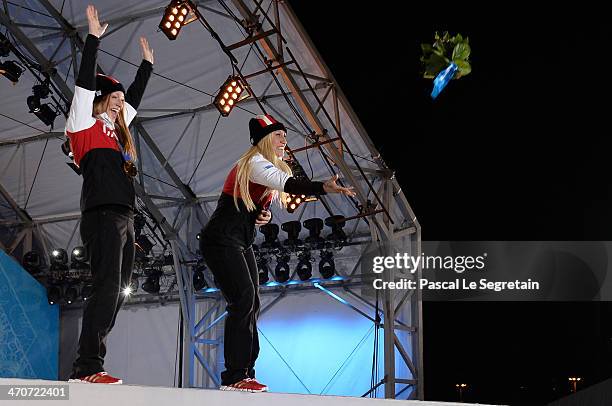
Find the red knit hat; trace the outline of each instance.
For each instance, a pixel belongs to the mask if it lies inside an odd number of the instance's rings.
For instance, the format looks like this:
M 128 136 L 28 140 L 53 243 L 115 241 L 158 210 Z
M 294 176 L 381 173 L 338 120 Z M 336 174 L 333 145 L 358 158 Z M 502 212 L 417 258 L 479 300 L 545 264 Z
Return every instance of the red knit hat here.
M 259 115 L 249 120 L 250 138 L 252 145 L 257 145 L 259 141 L 272 132 L 278 130 L 282 130 L 286 132 L 286 128 L 283 124 L 279 122 L 270 115 L 266 114 L 267 115 Z
M 125 95 L 125 90 L 122 84 L 116 79 L 111 76 L 100 74 L 96 74 L 96 96 L 94 101 L 96 101 L 108 94 L 112 93 L 116 91 L 122 91 Z

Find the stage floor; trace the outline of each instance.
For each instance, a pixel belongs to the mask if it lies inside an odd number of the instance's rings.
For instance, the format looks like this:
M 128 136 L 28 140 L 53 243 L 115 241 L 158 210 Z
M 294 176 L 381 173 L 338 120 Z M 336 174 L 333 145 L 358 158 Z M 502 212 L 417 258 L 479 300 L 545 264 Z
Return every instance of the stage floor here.
M 97 406 L 119 406 L 123 405 L 138 406 L 181 406 L 185 405 L 228 406 L 242 406 L 246 404 L 250 406 L 350 406 L 381 406 L 395 404 L 399 402 L 407 406 L 452 406 L 467 405 L 463 403 L 448 403 L 444 402 L 392 400 L 334 396 L 327 396 L 275 393 L 255 393 L 235 392 L 201 389 L 186 389 L 129 385 L 114 385 L 69 383 L 61 381 L 56 381 L 13 379 L 0 378 L 0 385 L 2 389 L 0 396 L 0 403 L 5 405 L 9 387 L 16 388 L 28 388 L 34 385 L 54 385 L 68 387 L 68 400 L 55 400 L 52 405 Z M 12 391 L 16 393 L 25 391 L 21 389 Z M 45 399 L 40 396 L 36 399 Z

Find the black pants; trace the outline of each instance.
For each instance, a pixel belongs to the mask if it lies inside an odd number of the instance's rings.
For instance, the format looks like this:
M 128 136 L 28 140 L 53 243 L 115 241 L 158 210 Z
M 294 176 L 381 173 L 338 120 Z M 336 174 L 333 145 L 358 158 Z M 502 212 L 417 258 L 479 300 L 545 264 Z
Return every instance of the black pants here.
M 255 378 L 254 365 L 259 353 L 259 347 L 257 323 L 260 308 L 258 274 L 256 260 L 251 247 L 245 250 L 235 247 L 214 246 L 202 243 L 202 252 L 207 264 L 214 275 L 217 286 L 223 294 L 227 302 L 227 310 L 228 314 L 225 320 L 224 342 L 225 370 L 221 375 L 222 385 L 229 385 L 246 378 Z
M 77 378 L 103 371 L 104 358 L 106 354 L 106 337 L 113 327 L 118 312 L 123 302 L 122 289 L 129 285 L 134 261 L 134 238 L 133 215 L 129 209 L 123 210 L 111 209 L 103 207 L 82 214 L 80 227 L 81 237 L 89 257 L 93 282 L 93 294 L 85 303 L 78 349 L 78 356 L 73 366 L 72 378 Z

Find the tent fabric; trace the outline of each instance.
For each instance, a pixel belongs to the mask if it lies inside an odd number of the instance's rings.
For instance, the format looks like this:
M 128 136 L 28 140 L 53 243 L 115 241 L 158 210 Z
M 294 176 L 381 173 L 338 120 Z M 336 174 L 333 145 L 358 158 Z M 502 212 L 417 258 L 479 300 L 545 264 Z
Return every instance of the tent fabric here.
M 211 103 L 220 86 L 232 72 L 230 61 L 210 34 L 197 21 L 184 27 L 176 41 L 169 41 L 157 27 L 168 1 L 148 0 L 109 0 L 96 3 L 101 21 L 110 23 L 107 35 L 102 39 L 98 62 L 103 71 L 129 85 L 141 60 L 138 37 L 146 36 L 155 52 L 154 72 L 139 110 L 143 126 L 176 173 L 199 196 L 214 196 L 220 192 L 225 176 L 233 164 L 249 145 L 248 120 L 262 111 L 252 99 L 244 101 L 224 119 L 214 107 L 190 111 Z M 18 204 L 35 220 L 45 221 L 51 218 L 78 214 L 81 180 L 67 165 L 60 146 L 64 139 L 60 134 L 25 143 L 6 144 L 47 132 L 47 128 L 27 109 L 26 100 L 37 80 L 26 71 L 14 87 L 5 78 L 0 81 L 0 182 Z M 57 63 L 56 69 L 70 89 L 74 88 L 74 70 L 70 41 L 63 39 L 59 24 L 37 0 L 23 0 L 21 6 L 8 2 L 8 15 L 45 56 Z M 257 95 L 263 97 L 268 112 L 287 125 L 289 146 L 296 149 L 305 145 L 305 135 L 311 130 L 301 123 L 269 72 L 250 78 L 249 83 Z M 144 187 L 148 194 L 179 198 L 183 196 L 144 141 L 139 139 Z M 280 7 L 281 32 L 303 70 L 311 75 L 324 76 L 316 56 L 309 49 L 298 27 L 294 26 L 285 9 Z M 222 8 L 223 1 L 198 1 L 200 10 L 226 45 L 245 40 L 245 32 Z M 367 169 L 379 169 L 359 127 L 347 112 L 348 106 L 340 105 L 339 113 L 343 137 L 361 166 Z M 51 5 L 77 30 L 81 40 L 87 35 L 86 2 L 78 0 L 50 0 Z M 307 174 L 314 179 L 326 179 L 336 172 L 338 168 L 329 168 L 318 149 L 296 154 Z M 247 45 L 233 51 L 245 76 L 264 69 L 266 65 L 255 48 Z M 40 225 L 53 244 L 66 245 L 75 227 L 75 220 L 71 219 L 64 223 L 46 223 Z M 327 196 L 333 213 L 352 217 L 358 213 L 355 204 L 343 196 Z M 320 203 L 309 203 L 301 218 L 329 215 Z M 274 207 L 275 222 L 295 220 L 297 216 Z M 319 98 L 323 98 L 329 88 L 323 81 L 311 80 Z M 368 233 L 368 226 L 364 221 L 354 220 L 347 227 Z M 57 116 L 53 131 L 62 134 L 65 122 L 63 116 Z M 317 114 L 332 136 L 335 131 L 320 110 Z M 214 197 L 211 202 L 203 203 L 205 212 L 211 213 L 215 206 Z M 333 117 L 332 97 L 328 97 L 324 105 Z M 27 55 L 26 48 L 9 35 L 11 42 Z M 317 105 L 313 94 L 306 90 L 306 97 L 313 107 Z M 176 208 L 162 210 L 171 219 L 176 213 Z M 308 89 L 303 79 L 297 78 L 299 88 Z M 271 9 L 272 2 L 265 0 L 262 9 Z M 238 16 L 238 10 L 228 1 L 227 6 Z M 166 113 L 177 113 L 173 117 L 155 118 Z M 285 84 L 278 74 L 278 81 L 286 92 Z M 79 237 L 77 232 L 73 240 L 77 245 Z M 290 95 L 291 104 L 296 105 L 295 98 Z M 348 163 L 354 165 L 353 161 L 345 154 Z M 153 200 L 157 203 L 168 203 L 164 200 Z M 376 190 L 380 181 L 373 181 Z M 13 54 L 3 60 L 15 59 Z

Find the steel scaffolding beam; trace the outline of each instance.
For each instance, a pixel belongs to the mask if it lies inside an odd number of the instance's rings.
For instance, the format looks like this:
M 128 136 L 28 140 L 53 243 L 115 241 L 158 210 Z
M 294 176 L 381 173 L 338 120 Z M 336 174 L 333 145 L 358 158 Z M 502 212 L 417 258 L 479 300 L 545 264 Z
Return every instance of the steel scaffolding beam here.
M 395 239 L 393 223 L 401 218 L 393 218 L 392 207 L 400 210 L 404 221 L 408 220 L 415 228 L 416 250 L 420 253 L 420 228 L 409 205 L 392 175 L 385 180 L 384 189 L 384 196 L 381 200 L 350 151 L 341 132 L 339 114 L 339 105 L 341 105 L 358 127 L 359 134 L 378 164 L 381 170 L 388 170 L 367 134 L 355 115 L 336 82 L 288 4 L 274 0 L 275 6 L 282 5 L 288 18 L 297 30 L 326 78 L 320 78 L 332 84 L 334 90 L 332 94 L 335 120 L 330 115 L 310 84 L 309 78 L 321 76 L 308 74 L 304 72 L 283 39 L 279 29 L 258 3 L 254 2 L 255 8 L 250 8 L 244 0 L 233 0 L 234 5 L 250 27 L 257 27 L 250 34 L 259 38 L 257 42 L 263 49 L 263 57 L 275 64 L 283 64 L 283 48 L 297 67 L 297 71 L 281 65 L 277 70 L 310 126 L 314 129 L 315 133 L 326 142 L 324 146 L 331 155 L 332 160 L 355 190 L 362 208 L 367 212 L 377 213 L 382 210 L 384 215 L 378 214 L 368 217 L 373 238 L 392 249 Z M 419 321 L 414 338 L 412 355 L 416 360 L 419 369 L 413 370 L 414 379 L 406 380 L 395 376 L 395 348 L 402 345 L 399 341 L 394 340 L 395 330 L 394 304 L 395 296 L 394 292 L 387 290 L 384 297 L 385 316 L 384 320 L 385 336 L 385 398 L 395 398 L 395 384 L 403 382 L 414 386 L 413 397 L 423 400 L 422 349 L 422 334 L 420 317 L 416 317 Z M 352 170 L 358 170 L 370 190 L 376 198 L 378 205 L 374 211 L 368 210 L 367 191 L 362 188 L 358 176 Z M 298 86 L 298 78 L 306 83 L 313 94 L 317 102 L 313 107 Z M 342 142 L 339 147 L 332 139 L 317 112 L 322 112 L 337 136 Z M 420 291 L 410 303 L 417 316 L 421 314 L 421 300 Z M 264 35 L 266 21 L 277 34 L 279 39 L 275 45 L 270 37 Z M 354 168 L 347 164 L 344 159 L 344 148 L 354 162 Z M 279 25 L 279 11 L 275 11 L 275 20 Z M 398 347 L 401 354 L 408 354 L 403 347 Z M 394 275 L 387 275 L 388 280 L 393 280 Z M 263 22 L 258 25 L 260 15 Z
M 138 181 L 134 181 L 135 191 L 160 226 L 166 239 L 171 243 L 181 302 L 184 324 L 188 332 L 193 331 L 193 309 L 195 300 L 191 282 L 191 273 L 182 265 L 183 261 L 178 258 L 190 260 L 188 245 L 182 241 L 179 231 L 172 227 Z M 42 67 L 46 71 L 65 99 L 72 100 L 73 95 L 72 91 L 50 62 L 35 45 L 4 12 L 0 10 L 0 23 L 6 26 Z M 167 161 L 155 143 L 142 124 L 136 120 L 134 125 L 140 135 L 147 144 L 160 164 L 176 185 L 183 195 L 194 213 L 200 211 L 191 218 L 201 221 L 206 217 L 195 194 L 180 179 L 172 167 Z M 41 4 L 57 22 L 66 34 L 70 36 L 72 47 L 72 58 L 76 61 L 76 48 L 82 50 L 84 42 L 78 35 L 78 31 L 55 8 L 48 0 L 38 0 Z M 185 364 L 183 373 L 190 383 L 193 378 L 193 357 L 189 362 Z M 189 343 L 188 347 L 193 355 L 193 333 L 184 337 L 185 343 Z M 31 243 L 31 238 L 22 233 L 17 238 L 18 242 L 24 240 Z
M 314 131 L 315 139 L 310 139 L 320 151 L 325 150 L 346 181 L 356 189 L 357 201 L 351 201 L 355 205 L 356 217 L 367 216 L 371 241 L 380 244 L 391 252 L 397 242 L 408 240 L 417 257 L 421 252 L 421 231 L 420 226 L 393 173 L 385 164 L 343 93 L 287 2 L 272 0 L 273 7 L 269 15 L 257 0 L 233 0 L 233 5 L 244 20 L 238 22 L 251 28 L 249 34 L 228 49 L 218 40 L 226 52 L 251 44 L 262 58 L 268 61 L 257 74 L 270 74 L 274 84 L 276 74 L 282 80 L 287 91 L 277 82 L 281 93 L 254 100 L 264 102 L 274 110 L 270 102 L 290 97 L 296 102 L 300 122 Z M 211 109 L 212 105 L 205 105 L 197 108 L 174 111 L 151 118 L 137 118 L 134 123 L 138 146 L 143 140 L 167 175 L 180 191 L 182 198 L 149 195 L 145 190 L 143 181 L 135 182 L 136 191 L 161 228 L 166 239 L 171 243 L 184 323 L 182 383 L 187 386 L 194 386 L 199 364 L 214 384 L 219 384 L 216 369 L 210 365 L 196 345 L 217 345 L 219 341 L 213 337 L 204 338 L 199 332 L 206 316 L 198 320 L 195 303 L 197 298 L 193 292 L 191 268 L 184 264 L 195 259 L 189 243 L 194 225 L 206 223 L 207 217 L 199 202 L 215 197 L 196 197 L 192 190 L 181 180 L 144 126 L 146 122 L 201 112 Z M 378 385 L 385 385 L 385 397 L 396 398 L 395 384 L 409 385 L 399 391 L 412 387 L 411 397 L 423 400 L 422 323 L 422 292 L 418 290 L 400 297 L 392 291 L 384 292 L 383 310 L 385 377 Z M 4 24 L 51 77 L 53 82 L 68 100 L 72 100 L 72 91 L 54 68 L 55 64 L 44 57 L 31 38 L 26 37 L 20 29 L 4 12 L 0 11 L 0 23 Z M 73 27 L 48 0 L 37 0 L 59 24 L 61 32 L 45 35 L 45 39 L 70 39 L 72 60 L 77 61 L 77 50 L 84 46 L 79 34 L 85 27 Z M 305 72 L 294 57 L 280 30 L 282 18 L 295 28 L 307 51 L 314 60 L 317 72 Z M 347 117 L 355 125 L 358 135 L 376 164 L 376 168 L 361 168 L 351 151 L 342 131 L 341 117 Z M 159 7 L 110 20 L 119 31 L 132 22 L 150 18 L 164 10 Z M 396 348 L 412 374 L 412 379 L 395 376 L 395 352 Z M 50 132 L 17 140 L 3 141 L 0 145 L 17 145 L 49 138 L 59 134 Z M 79 215 L 69 215 L 29 223 L 37 225 L 49 222 L 74 220 Z M 176 222 L 167 221 L 161 209 L 178 208 Z M 198 1 L 199 8 L 230 19 L 234 16 L 203 5 Z M 365 174 L 376 174 L 381 181 L 379 190 L 374 189 L 374 183 Z M 397 317 L 409 307 L 410 316 L 409 326 Z M 400 333 L 410 333 L 412 346 L 408 351 Z M 17 244 L 29 241 L 23 231 L 16 237 Z M 340 285 L 347 289 L 360 284 L 348 283 Z M 358 294 L 350 292 L 364 303 L 370 303 Z M 395 277 L 388 273 L 385 280 L 391 281 Z M 369 196 L 375 196 L 375 204 L 370 204 Z M 154 200 L 170 200 L 157 204 Z M 283 296 L 287 289 L 278 289 Z M 324 154 L 323 159 L 332 167 Z M 72 66 L 77 71 L 76 61 Z M 221 300 L 218 293 L 215 300 Z

